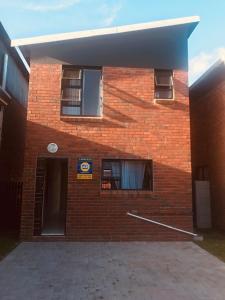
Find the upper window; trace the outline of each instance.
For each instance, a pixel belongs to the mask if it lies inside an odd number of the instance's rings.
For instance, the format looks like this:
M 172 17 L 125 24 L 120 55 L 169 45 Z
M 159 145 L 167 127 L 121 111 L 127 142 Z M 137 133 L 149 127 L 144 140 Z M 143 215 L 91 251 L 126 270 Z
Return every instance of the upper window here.
M 102 165 L 102 189 L 111 190 L 117 190 L 121 189 L 126 190 L 152 190 L 153 185 L 152 164 L 152 160 L 110 160 L 106 159 L 108 160 L 103 160 Z
M 101 116 L 102 103 L 101 102 L 101 80 L 102 74 L 101 69 L 93 68 L 81 68 L 70 66 L 63 66 L 62 74 L 61 95 L 61 115 L 78 116 Z
M 173 99 L 173 74 L 172 70 L 155 70 L 155 99 Z

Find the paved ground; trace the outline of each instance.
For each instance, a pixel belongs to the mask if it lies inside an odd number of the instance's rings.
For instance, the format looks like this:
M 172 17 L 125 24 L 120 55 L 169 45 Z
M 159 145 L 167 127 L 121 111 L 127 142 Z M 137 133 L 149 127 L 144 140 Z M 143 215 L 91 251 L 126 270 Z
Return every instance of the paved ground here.
M 95 299 L 118 300 L 122 299 L 149 300 L 225 300 L 225 264 L 190 242 L 154 243 L 141 242 L 125 243 L 49 243 L 22 243 L 0 263 L 0 300 L 66 300 Z

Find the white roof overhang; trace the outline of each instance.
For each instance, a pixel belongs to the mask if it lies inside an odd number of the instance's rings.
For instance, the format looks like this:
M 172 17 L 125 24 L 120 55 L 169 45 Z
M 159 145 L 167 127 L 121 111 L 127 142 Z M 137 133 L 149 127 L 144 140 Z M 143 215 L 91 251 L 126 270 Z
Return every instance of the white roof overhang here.
M 199 21 L 199 17 L 190 17 L 131 25 L 101 29 L 43 36 L 21 39 L 12 40 L 11 46 L 19 47 L 25 56 L 34 60 L 41 62 L 70 64 L 96 66 L 104 66 L 102 65 L 115 66 L 148 67 L 167 68 L 187 68 L 187 40 Z

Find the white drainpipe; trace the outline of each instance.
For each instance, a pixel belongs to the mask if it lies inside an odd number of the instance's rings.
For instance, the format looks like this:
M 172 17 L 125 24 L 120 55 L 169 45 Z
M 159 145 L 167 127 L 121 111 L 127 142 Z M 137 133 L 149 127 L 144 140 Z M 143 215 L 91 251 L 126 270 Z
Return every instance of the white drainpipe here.
M 202 237 L 197 234 L 184 230 L 162 223 L 149 219 L 143 217 L 127 212 L 127 216 L 128 215 L 132 217 L 146 221 L 160 226 L 164 227 L 180 232 L 190 235 L 194 237 L 194 239 L 199 240 L 203 240 L 203 237 Z

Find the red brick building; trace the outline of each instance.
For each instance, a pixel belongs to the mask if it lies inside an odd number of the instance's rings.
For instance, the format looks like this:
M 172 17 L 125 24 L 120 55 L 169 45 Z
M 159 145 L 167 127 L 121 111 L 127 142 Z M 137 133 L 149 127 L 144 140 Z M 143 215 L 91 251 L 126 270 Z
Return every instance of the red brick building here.
M 202 224 L 201 220 L 208 223 L 206 218 L 212 218 L 212 226 L 221 229 L 225 230 L 225 143 L 225 66 L 224 61 L 218 61 L 190 87 L 191 126 L 192 148 L 193 178 L 195 183 L 200 181 L 202 185 L 208 186 L 209 191 L 202 193 L 200 200 L 202 204 L 199 208 L 200 212 L 196 207 L 196 214 L 200 219 L 200 225 Z M 195 198 L 196 204 L 198 204 L 198 193 Z M 207 204 L 209 212 L 204 214 Z
M 164 240 L 187 239 L 186 235 L 132 218 L 126 214 L 130 212 L 188 230 L 192 231 L 192 198 L 190 148 L 190 129 L 187 60 L 187 39 L 198 23 L 198 17 L 191 17 L 122 27 L 18 40 L 13 41 L 13 46 L 18 46 L 30 60 L 31 72 L 30 76 L 27 127 L 21 234 L 23 240 L 58 239 L 85 241 L 134 240 Z

